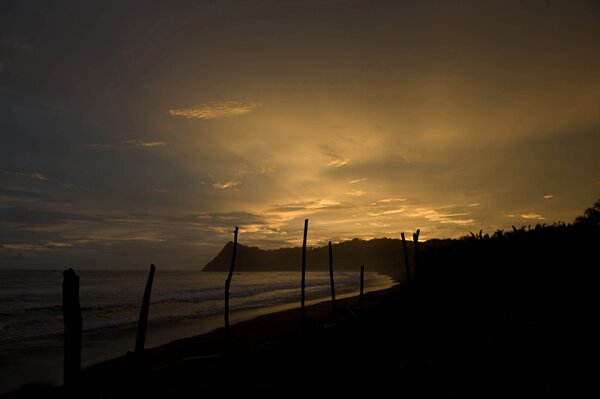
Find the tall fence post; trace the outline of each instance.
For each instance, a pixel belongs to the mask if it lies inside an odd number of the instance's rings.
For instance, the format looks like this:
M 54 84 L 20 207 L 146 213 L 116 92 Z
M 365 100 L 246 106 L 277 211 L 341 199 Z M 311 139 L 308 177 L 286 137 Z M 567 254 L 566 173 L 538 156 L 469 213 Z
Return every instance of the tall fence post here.
M 305 326 L 305 286 L 306 264 L 306 249 L 307 241 L 308 219 L 305 219 L 304 226 L 303 242 L 302 253 L 302 259 L 301 282 L 301 320 L 302 328 L 306 327 Z
M 81 349 L 82 319 L 79 295 L 79 278 L 71 267 L 63 272 L 63 294 L 62 298 L 63 304 L 64 330 L 64 384 L 65 388 L 69 389 L 77 384 L 81 369 Z
M 149 273 L 143 297 L 140 314 L 137 331 L 136 337 L 135 348 L 135 354 L 139 356 L 143 353 L 144 349 L 147 329 L 149 309 L 150 300 L 153 282 L 155 271 L 155 266 L 151 264 Z
M 416 280 L 420 280 L 422 276 L 422 272 L 420 262 L 420 248 L 418 239 L 420 233 L 420 229 L 417 229 L 415 233 L 413 235 L 414 249 L 415 253 L 414 255 L 415 261 L 415 278 Z
M 238 226 L 236 226 L 234 232 L 234 239 L 232 257 L 229 272 L 225 284 L 225 309 L 224 313 L 225 321 L 225 327 L 229 338 L 229 306 L 230 286 L 233 274 L 235 264 L 237 248 L 238 230 Z
M 404 255 L 405 270 L 406 276 L 406 285 L 410 287 L 411 281 L 409 259 L 406 241 L 404 232 L 402 232 L 401 235 L 403 247 Z
M 332 244 L 330 240 L 328 244 L 329 250 L 329 265 L 330 283 L 331 289 L 332 305 L 334 320 L 335 323 L 337 323 L 336 304 L 335 293 L 334 275 L 333 270 L 333 263 Z
M 363 265 L 361 265 L 360 272 L 360 305 L 361 315 L 363 311 L 364 299 L 364 274 L 365 266 Z

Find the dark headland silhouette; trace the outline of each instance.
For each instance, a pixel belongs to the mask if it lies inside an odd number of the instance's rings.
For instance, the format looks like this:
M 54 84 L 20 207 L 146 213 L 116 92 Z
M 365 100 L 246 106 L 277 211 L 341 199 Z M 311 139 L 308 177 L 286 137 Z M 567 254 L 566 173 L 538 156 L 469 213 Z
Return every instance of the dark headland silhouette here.
M 13 398 L 40 397 L 115 398 L 148 397 L 213 397 L 233 394 L 278 396 L 353 395 L 416 397 L 482 398 L 531 397 L 580 397 L 579 392 L 591 378 L 590 355 L 596 341 L 590 338 L 590 319 L 594 317 L 592 275 L 599 263 L 598 254 L 600 239 L 600 204 L 600 200 L 571 224 L 559 223 L 499 231 L 489 235 L 481 232 L 460 239 L 428 241 L 421 246 L 419 270 L 411 284 L 366 294 L 364 298 L 364 312 L 357 313 L 358 298 L 338 299 L 336 321 L 333 327 L 331 304 L 323 303 L 306 307 L 306 328 L 300 329 L 300 310 L 294 309 L 232 325 L 226 341 L 223 329 L 145 351 L 143 360 L 129 355 L 90 367 L 81 374 L 78 386 L 71 392 L 48 386 L 27 386 L 9 396 Z M 347 268 L 358 271 L 362 263 L 381 272 L 396 267 L 402 272 L 403 252 L 399 240 L 382 240 L 344 242 L 334 248 L 336 270 Z M 284 270 L 300 270 L 300 249 L 269 251 L 239 246 L 239 271 L 270 268 L 272 261 Z M 327 251 L 314 249 L 313 267 L 324 270 L 327 266 Z M 208 270 L 222 270 L 229 246 L 207 266 Z
M 398 239 L 383 238 L 368 240 L 355 239 L 333 245 L 333 250 L 335 254 L 335 271 L 349 271 L 358 272 L 362 261 L 367 265 L 367 270 L 386 274 L 399 280 L 404 274 L 404 262 L 402 241 Z M 299 271 L 302 247 L 267 250 L 238 244 L 236 259 L 236 272 L 253 271 L 261 271 L 265 272 L 278 271 Z M 309 271 L 320 271 L 324 272 L 328 270 L 328 246 L 307 249 L 307 266 Z M 233 242 L 228 242 L 216 257 L 204 267 L 202 271 L 215 271 L 226 272 L 230 266 Z M 407 242 L 409 256 L 412 260 L 414 248 L 413 242 Z

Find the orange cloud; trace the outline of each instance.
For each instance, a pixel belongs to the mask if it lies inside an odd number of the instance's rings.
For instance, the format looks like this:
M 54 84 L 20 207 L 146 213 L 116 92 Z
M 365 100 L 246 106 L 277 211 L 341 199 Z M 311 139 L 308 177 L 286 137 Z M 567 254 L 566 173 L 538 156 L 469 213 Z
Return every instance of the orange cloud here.
M 176 117 L 181 117 L 189 119 L 197 119 L 208 120 L 220 118 L 239 116 L 250 112 L 261 106 L 261 103 L 254 102 L 232 101 L 224 101 L 220 102 L 214 102 L 206 103 L 196 107 L 191 107 L 175 109 L 169 109 L 169 115 Z

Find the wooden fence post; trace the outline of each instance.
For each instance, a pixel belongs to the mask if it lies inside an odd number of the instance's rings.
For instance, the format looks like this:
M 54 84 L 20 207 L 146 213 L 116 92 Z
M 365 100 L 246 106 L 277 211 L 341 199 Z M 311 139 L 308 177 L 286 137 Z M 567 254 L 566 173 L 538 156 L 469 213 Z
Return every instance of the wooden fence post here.
M 234 239 L 232 257 L 229 272 L 225 284 L 225 312 L 224 310 L 225 318 L 225 327 L 229 337 L 229 296 L 230 296 L 229 292 L 235 264 L 237 247 L 238 231 L 238 226 L 236 226 L 234 232 Z
M 143 297 L 140 314 L 137 331 L 136 337 L 135 348 L 135 354 L 139 356 L 143 353 L 144 349 L 148 320 L 149 307 L 154 275 L 155 273 L 155 266 L 151 264 L 149 273 Z
M 404 232 L 402 232 L 401 235 L 403 247 L 406 277 L 406 286 L 410 286 L 411 282 L 409 260 L 406 241 Z
M 413 235 L 414 249 L 415 253 L 414 255 L 415 261 L 415 279 L 418 280 L 422 277 L 421 276 L 422 272 L 420 262 L 420 251 L 418 237 L 419 239 L 420 229 L 417 229 L 415 233 Z
M 337 323 L 336 305 L 335 292 L 334 276 L 333 269 L 333 265 L 332 244 L 330 240 L 328 244 L 329 248 L 329 267 L 330 281 L 331 289 L 332 305 L 334 320 L 335 323 Z
M 365 266 L 363 265 L 361 265 L 360 272 L 360 305 L 361 315 L 363 311 L 364 299 L 364 274 Z
M 302 328 L 306 327 L 305 326 L 305 285 L 306 263 L 306 249 L 307 241 L 308 219 L 305 219 L 304 226 L 303 242 L 302 253 L 302 259 L 301 282 L 301 318 Z
M 62 299 L 63 303 L 64 330 L 64 384 L 65 388 L 69 389 L 77 384 L 79 378 L 81 367 L 81 349 L 82 319 L 79 295 L 79 276 L 77 276 L 73 269 L 69 268 L 63 272 L 63 295 Z

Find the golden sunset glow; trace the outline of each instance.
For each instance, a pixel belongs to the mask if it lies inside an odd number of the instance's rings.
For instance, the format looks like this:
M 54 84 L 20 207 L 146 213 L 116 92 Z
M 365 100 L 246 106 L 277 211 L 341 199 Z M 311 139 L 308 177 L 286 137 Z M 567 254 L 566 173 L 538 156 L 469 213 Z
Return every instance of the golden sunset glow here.
M 88 10 L 77 8 L 69 18 L 57 15 L 41 34 L 39 21 L 17 6 L 3 24 L 0 81 L 3 102 L 0 159 L 0 218 L 2 233 L 0 264 L 13 265 L 25 259 L 42 266 L 70 260 L 94 267 L 110 260 L 134 267 L 154 261 L 178 267 L 198 267 L 209 261 L 230 238 L 233 226 L 240 225 L 240 242 L 267 248 L 300 245 L 304 218 L 311 219 L 310 246 L 356 238 L 392 237 L 421 228 L 423 239 L 462 236 L 470 231 L 508 229 L 513 225 L 570 221 L 598 197 L 600 189 L 600 112 L 600 32 L 597 2 L 515 2 L 515 8 L 503 2 L 473 2 L 469 6 L 451 2 L 286 2 L 258 1 L 159 7 L 154 5 L 117 11 L 100 1 Z M 70 27 L 77 22 L 95 27 L 84 35 L 76 35 Z

